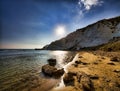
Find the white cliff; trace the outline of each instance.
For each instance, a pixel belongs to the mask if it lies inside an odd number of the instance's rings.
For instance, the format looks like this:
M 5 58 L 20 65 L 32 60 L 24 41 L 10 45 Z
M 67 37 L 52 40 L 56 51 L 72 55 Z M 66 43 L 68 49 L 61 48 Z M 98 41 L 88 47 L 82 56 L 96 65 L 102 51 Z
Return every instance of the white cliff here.
M 112 39 L 115 37 L 120 37 L 120 16 L 118 17 L 116 17 L 114 18 L 101 20 L 93 24 L 89 25 L 86 27 L 81 29 L 77 29 L 76 31 L 71 33 L 64 38 L 61 39 L 51 43 L 51 44 L 44 47 L 43 49 L 54 50 L 79 50 L 80 48 L 89 47 L 97 46 L 102 44 L 107 43 Z

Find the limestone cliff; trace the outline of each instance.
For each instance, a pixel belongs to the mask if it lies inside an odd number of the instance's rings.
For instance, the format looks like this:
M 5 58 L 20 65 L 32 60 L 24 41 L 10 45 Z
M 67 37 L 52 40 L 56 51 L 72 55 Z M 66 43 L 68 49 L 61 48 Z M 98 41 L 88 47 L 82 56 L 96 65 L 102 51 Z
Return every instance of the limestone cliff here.
M 118 17 L 117 17 L 109 19 L 104 19 L 97 22 L 93 24 L 87 26 L 87 27 L 80 29 L 78 29 L 75 31 L 66 36 L 66 37 L 59 40 L 55 41 L 48 45 L 44 47 L 43 48 L 43 49 L 52 50 L 80 50 L 82 48 L 87 47 L 91 47 L 96 46 L 107 43 L 111 40 L 116 37 L 120 37 L 120 16 Z

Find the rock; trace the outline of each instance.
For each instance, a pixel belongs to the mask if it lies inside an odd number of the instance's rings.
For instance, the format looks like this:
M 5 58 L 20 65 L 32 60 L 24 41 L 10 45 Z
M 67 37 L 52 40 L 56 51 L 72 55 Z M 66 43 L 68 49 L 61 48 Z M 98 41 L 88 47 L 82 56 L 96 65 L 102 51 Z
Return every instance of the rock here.
M 85 65 L 89 64 L 84 62 L 81 64 Z
M 110 65 L 116 65 L 113 63 L 106 63 Z
M 53 72 L 53 77 L 57 78 L 61 77 L 64 73 L 64 71 L 65 73 L 64 68 L 57 70 Z
M 74 81 L 73 74 L 67 73 L 66 73 L 63 78 L 64 84 L 67 86 L 72 85 L 73 86 L 74 85 Z
M 84 58 L 81 56 L 79 56 L 79 58 Z
M 100 79 L 99 78 L 99 76 L 97 75 L 91 75 L 90 78 L 94 80 Z
M 83 62 L 79 61 L 75 61 L 75 64 L 81 64 Z
M 78 67 L 78 64 L 74 63 L 76 64 L 72 64 L 76 67 Z
M 42 71 L 45 75 L 52 76 L 53 76 L 53 73 L 58 70 L 57 69 L 57 68 L 54 67 L 49 65 L 49 64 L 42 66 Z
M 77 75 L 77 79 L 81 86 L 83 90 L 84 91 L 94 91 L 93 88 L 93 86 L 89 76 L 85 73 L 83 72 L 79 72 Z
M 117 70 L 114 70 L 114 72 L 119 73 L 120 71 L 119 69 L 115 69 Z
M 111 87 L 116 87 L 120 88 L 120 83 L 116 82 L 110 82 L 109 85 Z M 118 91 L 117 89 L 116 91 Z
M 93 62 L 93 64 L 97 65 L 98 63 L 97 62 Z
M 74 76 L 78 75 L 77 74 L 77 73 L 73 71 L 69 71 L 68 74 Z
M 108 82 L 112 81 L 109 79 L 104 80 L 107 82 Z
M 47 60 L 49 64 L 49 65 L 54 66 L 56 65 L 56 59 L 49 59 Z
M 112 59 L 111 57 L 111 61 L 115 62 L 119 62 L 119 61 L 117 57 L 113 57 Z
M 80 64 L 87 65 L 88 63 L 80 61 L 75 61 L 75 64 Z
M 58 69 L 54 67 L 49 65 L 49 64 L 42 66 L 42 71 L 46 76 L 50 76 L 56 78 L 57 78 L 61 77 L 64 73 L 64 69 L 63 68 L 61 69 L 56 70 Z
M 101 59 L 105 59 L 106 58 L 102 56 Z

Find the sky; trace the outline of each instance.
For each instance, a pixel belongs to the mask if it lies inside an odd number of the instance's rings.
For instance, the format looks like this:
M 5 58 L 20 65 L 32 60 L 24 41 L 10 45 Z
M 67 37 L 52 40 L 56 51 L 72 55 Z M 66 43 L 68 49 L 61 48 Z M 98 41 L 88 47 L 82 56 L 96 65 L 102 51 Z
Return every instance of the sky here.
M 76 30 L 77 29 L 82 28 L 99 20 L 113 17 L 120 16 L 120 0 L 0 0 L 0 45 L 0 49 L 6 49 L 4 48 L 11 49 L 22 49 L 41 48 L 46 45 L 51 43 L 51 42 L 59 39 Z

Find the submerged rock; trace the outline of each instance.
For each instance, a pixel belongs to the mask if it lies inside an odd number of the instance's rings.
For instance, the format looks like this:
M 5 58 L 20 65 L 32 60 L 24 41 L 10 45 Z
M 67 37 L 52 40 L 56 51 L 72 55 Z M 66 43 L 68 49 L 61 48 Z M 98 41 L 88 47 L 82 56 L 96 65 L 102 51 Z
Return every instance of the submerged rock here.
M 50 66 L 55 66 L 56 64 L 56 59 L 49 59 L 47 60 Z

